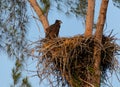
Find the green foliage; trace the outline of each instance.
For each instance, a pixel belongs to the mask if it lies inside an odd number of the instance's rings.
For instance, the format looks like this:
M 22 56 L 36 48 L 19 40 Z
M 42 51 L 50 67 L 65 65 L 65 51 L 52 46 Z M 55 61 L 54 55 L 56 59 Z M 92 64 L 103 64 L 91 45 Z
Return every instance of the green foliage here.
M 16 62 L 14 68 L 12 70 L 13 85 L 10 87 L 13 87 L 19 84 L 20 84 L 21 80 L 22 79 L 24 80 L 26 78 L 22 78 L 22 72 L 23 63 L 24 59 L 25 58 L 27 54 L 25 53 L 24 52 L 25 47 L 27 43 L 26 38 L 27 29 L 26 27 L 28 22 L 28 18 L 26 13 L 27 11 L 26 0 L 0 0 L 0 44 L 7 52 L 9 56 L 16 59 Z M 26 81 L 26 85 L 28 85 L 28 81 Z
M 56 1 L 58 10 L 60 9 L 61 10 L 65 10 L 66 8 L 65 14 L 70 15 L 68 14 L 73 14 L 77 17 L 85 17 L 86 13 L 87 5 L 87 0 L 54 0 Z
M 12 70 L 12 76 L 14 83 L 14 85 L 18 84 L 19 80 L 20 80 L 21 74 L 20 70 L 22 66 L 21 61 L 18 59 L 17 58 L 15 65 L 15 66 Z
M 52 3 L 56 4 L 57 11 L 58 10 L 59 10 L 63 12 L 67 15 L 73 14 L 74 15 L 77 17 L 85 17 L 86 13 L 87 4 L 87 0 L 38 0 L 40 6 L 43 11 L 44 14 L 48 14 L 48 12 L 52 6 Z
M 45 15 L 47 16 L 49 10 L 51 5 L 51 1 L 49 0 L 39 0 L 39 3 L 42 10 Z
M 10 87 L 14 86 L 13 87 L 18 85 L 21 84 L 21 86 L 19 87 L 31 87 L 30 83 L 29 82 L 27 77 L 23 78 L 22 78 L 22 74 L 21 70 L 23 66 L 22 62 L 23 63 L 21 60 L 17 59 L 15 65 L 15 66 L 12 70 L 12 71 L 13 85 Z M 20 80 L 22 79 L 22 81 Z
M 120 0 L 112 0 L 114 5 L 119 8 L 120 8 Z
M 29 82 L 27 77 L 26 77 L 22 80 L 22 84 L 21 87 L 32 87 Z
M 26 1 L 24 0 L 6 0 L 8 1 L 4 0 L 0 0 L 0 38 L 1 44 L 5 49 L 8 53 L 10 57 L 11 55 L 13 58 L 13 56 L 17 58 L 23 58 L 25 56 L 23 52 L 23 48 L 24 49 L 27 42 L 26 41 L 26 31 L 27 31 L 26 27 L 28 20 L 26 13 L 27 12 L 26 5 Z

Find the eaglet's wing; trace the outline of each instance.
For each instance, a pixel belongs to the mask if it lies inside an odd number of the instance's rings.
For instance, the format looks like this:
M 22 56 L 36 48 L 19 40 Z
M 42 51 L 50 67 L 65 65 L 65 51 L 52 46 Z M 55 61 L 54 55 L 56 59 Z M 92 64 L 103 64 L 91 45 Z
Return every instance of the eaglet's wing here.
M 51 39 L 51 34 L 55 27 L 55 24 L 54 24 L 50 26 L 46 29 L 46 36 L 44 36 L 48 39 Z

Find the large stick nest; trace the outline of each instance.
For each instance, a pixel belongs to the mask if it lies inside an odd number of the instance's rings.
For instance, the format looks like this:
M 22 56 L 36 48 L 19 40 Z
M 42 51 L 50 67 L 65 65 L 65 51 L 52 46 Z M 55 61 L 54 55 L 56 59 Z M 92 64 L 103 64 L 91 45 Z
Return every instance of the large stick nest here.
M 50 40 L 44 40 L 40 41 L 39 46 L 39 47 L 37 46 L 38 51 L 40 55 L 39 58 L 40 62 L 39 63 L 39 68 L 38 73 L 40 77 L 44 79 L 45 78 L 51 76 L 51 73 L 54 77 L 54 80 L 52 76 L 53 81 L 57 80 L 56 81 L 53 85 L 56 86 L 57 85 L 61 85 L 63 86 L 67 84 L 68 85 L 69 83 L 69 86 L 79 87 L 81 84 L 81 87 L 85 87 L 83 85 L 87 83 L 87 84 L 92 85 L 86 82 L 86 81 L 89 77 L 90 76 L 94 75 L 93 63 L 94 63 L 93 57 L 94 51 L 94 46 L 97 46 L 99 51 L 100 49 L 101 51 L 101 69 L 103 77 L 104 78 L 105 78 L 107 70 L 113 70 L 117 63 L 116 57 L 114 57 L 118 54 L 119 48 L 119 47 L 115 42 L 115 38 L 108 36 L 103 36 L 102 43 L 103 44 L 98 43 L 98 41 L 94 39 L 94 37 L 85 38 L 84 36 L 80 35 L 69 38 L 57 38 Z M 50 79 L 49 81 L 51 82 Z M 56 82 L 56 85 L 55 84 Z

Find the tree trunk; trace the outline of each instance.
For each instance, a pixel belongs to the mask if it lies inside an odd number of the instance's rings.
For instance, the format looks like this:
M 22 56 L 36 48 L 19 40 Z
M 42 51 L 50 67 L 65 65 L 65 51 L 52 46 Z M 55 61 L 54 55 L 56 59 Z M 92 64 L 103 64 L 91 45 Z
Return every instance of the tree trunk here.
M 87 37 L 92 36 L 93 27 L 94 19 L 94 12 L 95 4 L 95 0 L 88 0 L 88 8 L 86 18 L 86 28 L 84 36 Z
M 94 19 L 94 12 L 95 4 L 95 0 L 88 0 L 88 5 L 86 19 L 86 27 L 84 35 L 85 37 L 89 37 L 92 36 L 93 27 Z M 85 83 L 84 87 L 92 87 L 90 86 L 91 82 L 92 75 L 91 77 L 88 71 L 87 76 L 88 78 L 86 80 L 87 83 Z M 88 82 L 89 84 L 87 84 Z
M 94 39 L 96 43 L 97 40 L 97 43 L 102 44 L 101 41 L 102 43 L 102 38 L 104 26 L 106 18 L 106 14 L 109 0 L 102 0 L 100 11 L 98 21 L 97 23 L 95 35 L 95 39 Z M 101 48 L 99 44 L 99 48 L 97 45 L 95 45 L 94 50 L 94 58 L 93 56 L 94 60 L 94 64 L 95 76 L 94 80 L 95 79 L 94 85 L 96 86 L 97 84 L 97 87 L 100 87 L 101 71 L 100 67 L 101 61 Z
M 47 16 L 45 16 L 42 10 L 38 4 L 36 0 L 29 0 L 30 3 L 33 8 L 38 16 L 43 26 L 45 32 L 46 32 L 46 28 L 49 27 L 49 23 L 48 22 Z

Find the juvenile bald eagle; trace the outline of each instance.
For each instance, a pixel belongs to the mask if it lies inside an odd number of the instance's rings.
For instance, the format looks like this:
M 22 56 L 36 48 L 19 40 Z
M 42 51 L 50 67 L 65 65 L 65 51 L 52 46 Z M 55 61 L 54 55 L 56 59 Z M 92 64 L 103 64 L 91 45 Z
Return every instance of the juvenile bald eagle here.
M 62 23 L 61 20 L 56 20 L 55 23 L 50 26 L 46 29 L 46 36 L 44 36 L 48 39 L 52 39 L 58 37 L 59 33 L 60 25 Z

